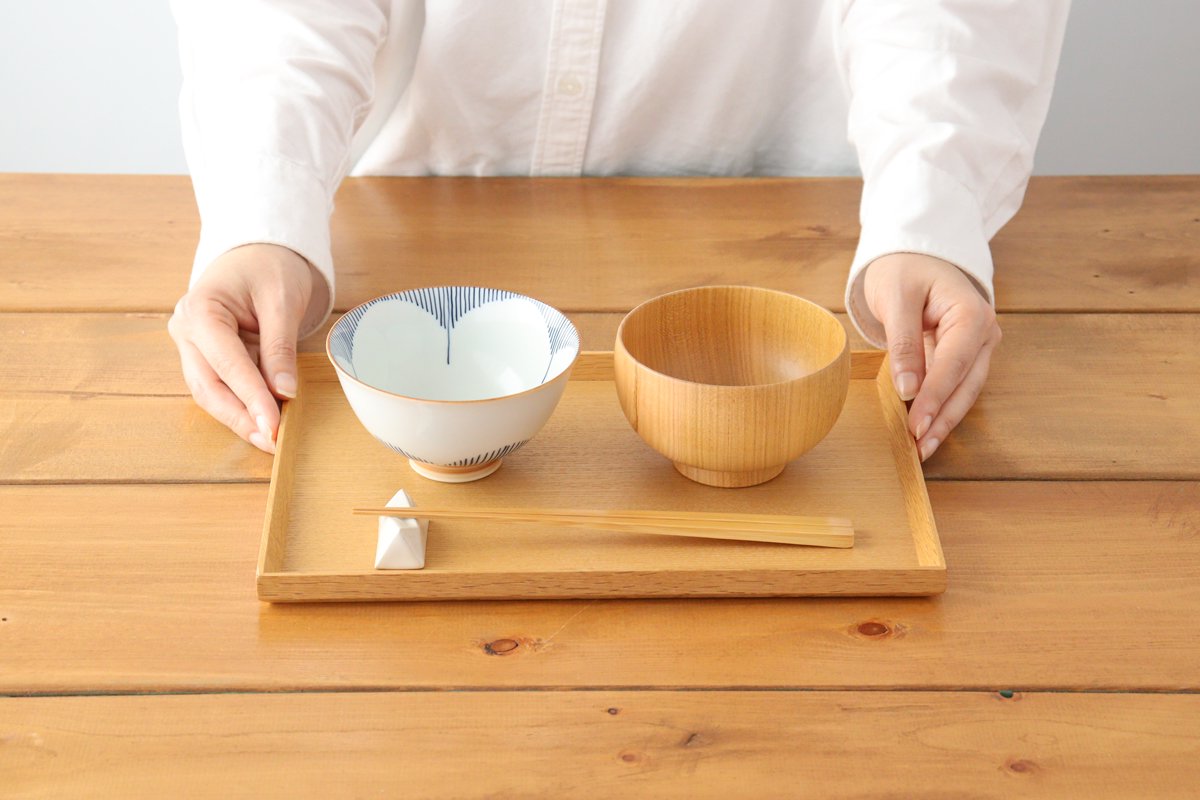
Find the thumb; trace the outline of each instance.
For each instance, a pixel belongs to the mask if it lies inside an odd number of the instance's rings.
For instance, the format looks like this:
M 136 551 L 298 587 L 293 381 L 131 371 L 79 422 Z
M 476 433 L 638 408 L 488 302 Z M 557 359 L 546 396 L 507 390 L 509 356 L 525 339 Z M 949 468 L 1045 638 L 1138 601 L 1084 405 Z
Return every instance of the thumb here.
M 926 374 L 923 322 L 924 314 L 924 294 L 902 291 L 891 293 L 875 312 L 884 327 L 893 382 L 901 400 L 910 402 L 917 394 Z
M 296 350 L 298 334 L 303 308 L 297 303 L 272 303 L 258 309 L 260 362 L 260 369 L 270 388 L 278 398 L 296 398 L 297 386 Z

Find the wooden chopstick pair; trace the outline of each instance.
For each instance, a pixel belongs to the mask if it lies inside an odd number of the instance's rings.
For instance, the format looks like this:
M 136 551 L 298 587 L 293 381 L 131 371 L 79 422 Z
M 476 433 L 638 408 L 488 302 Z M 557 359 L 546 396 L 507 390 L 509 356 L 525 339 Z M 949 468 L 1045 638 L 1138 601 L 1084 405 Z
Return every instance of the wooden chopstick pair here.
M 617 510 L 480 508 L 468 509 L 414 507 L 410 508 L 356 508 L 353 513 L 357 515 L 384 516 L 425 519 L 494 520 L 512 522 L 541 523 L 621 532 L 843 548 L 854 546 L 854 530 L 849 520 L 838 518 L 715 512 Z

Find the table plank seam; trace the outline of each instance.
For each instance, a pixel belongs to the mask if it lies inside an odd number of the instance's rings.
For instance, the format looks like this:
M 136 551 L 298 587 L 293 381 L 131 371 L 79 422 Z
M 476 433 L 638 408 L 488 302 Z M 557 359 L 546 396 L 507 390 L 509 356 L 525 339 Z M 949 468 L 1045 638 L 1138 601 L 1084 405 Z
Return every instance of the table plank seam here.
M 1200 305 L 1187 308 L 1152 306 L 1137 308 L 1091 305 L 1085 308 L 1073 305 L 1051 306 L 1032 308 L 1008 309 L 1001 302 L 996 309 L 1001 320 L 1007 316 L 1032 316 L 1065 315 L 1091 316 L 1114 315 L 1130 316 L 1139 315 L 1185 315 L 1200 314 Z M 81 306 L 41 306 L 34 308 L 0 303 L 0 314 L 13 315 L 43 315 L 66 314 L 109 315 L 117 316 L 138 315 L 148 318 L 159 317 L 169 318 L 174 311 L 174 305 L 111 307 Z M 625 314 L 632 309 L 623 306 L 589 307 L 576 307 L 565 304 L 557 308 L 565 314 Z M 826 306 L 832 313 L 845 314 L 846 310 L 841 303 Z M 344 314 L 355 306 L 339 306 L 334 307 L 332 315 Z
M 983 478 L 934 476 L 925 474 L 926 483 L 951 484 L 994 484 L 1017 483 L 1031 484 L 1040 483 L 1054 485 L 1071 483 L 1094 484 L 1183 484 L 1200 483 L 1200 476 L 1160 476 L 1148 477 L 1143 475 L 1109 476 L 1068 475 L 1049 477 L 997 477 Z M 0 487 L 63 486 L 82 487 L 135 486 L 208 486 L 269 485 L 269 478 L 230 478 L 226 479 L 190 480 L 119 478 L 109 480 L 93 478 L 81 479 L 58 479 L 38 478 L 24 479 L 0 478 Z
M 100 397 L 150 399 L 169 398 L 190 398 L 192 394 L 185 392 L 127 392 L 100 390 L 36 389 L 34 390 L 6 390 L 0 391 L 0 397 L 41 396 L 60 396 L 84 399 Z
M 957 694 L 989 694 L 1003 691 L 1031 695 L 1150 695 L 1181 696 L 1200 695 L 1200 687 L 1025 687 L 1016 684 L 946 686 L 928 685 L 874 686 L 765 686 L 736 684 L 730 685 L 690 686 L 644 684 L 640 685 L 609 684 L 589 686 L 551 685 L 522 686 L 488 685 L 437 686 L 418 685 L 397 687 L 382 685 L 267 689 L 239 688 L 209 688 L 158 690 L 130 690 L 8 691 L 0 692 L 0 699 L 92 697 L 147 697 L 257 695 L 391 694 L 569 693 L 573 694 L 614 692 L 661 693 L 703 693 L 726 692 L 763 693 L 864 693 L 887 694 L 922 693 Z
M 110 486 L 206 486 L 269 485 L 269 477 L 260 478 L 239 478 L 200 480 L 184 479 L 173 480 L 167 479 L 157 479 L 116 478 L 109 480 L 92 478 L 82 479 L 50 479 L 46 478 L 14 479 L 10 478 L 0 479 L 0 487 L 47 486 L 101 487 Z

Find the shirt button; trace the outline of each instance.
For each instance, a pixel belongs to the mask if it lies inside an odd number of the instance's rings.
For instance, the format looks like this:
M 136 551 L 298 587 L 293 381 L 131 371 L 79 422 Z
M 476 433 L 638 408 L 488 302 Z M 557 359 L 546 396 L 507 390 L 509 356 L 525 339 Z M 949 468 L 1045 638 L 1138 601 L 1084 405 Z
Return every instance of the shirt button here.
M 557 83 L 557 89 L 560 94 L 571 96 L 576 96 L 582 94 L 584 87 L 582 81 L 574 75 L 569 74 L 560 77 Z

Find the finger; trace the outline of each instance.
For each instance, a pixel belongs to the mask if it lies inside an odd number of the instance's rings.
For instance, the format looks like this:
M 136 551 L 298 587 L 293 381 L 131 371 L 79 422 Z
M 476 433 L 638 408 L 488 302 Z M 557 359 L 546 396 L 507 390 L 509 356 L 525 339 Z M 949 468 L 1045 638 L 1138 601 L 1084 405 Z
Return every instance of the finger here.
M 990 359 L 999 340 L 999 329 L 997 326 L 996 334 L 987 340 L 967 375 L 942 406 L 941 410 L 917 443 L 919 453 L 922 461 L 927 460 L 947 438 L 974 405 L 985 384 L 990 368 Z
M 210 315 L 202 315 L 194 318 L 190 329 L 193 344 L 218 377 L 246 408 L 257 428 L 267 440 L 272 440 L 279 421 L 279 410 L 258 369 L 250 357 L 243 342 L 237 333 L 232 319 L 222 320 Z
M 262 376 L 278 398 L 295 398 L 297 389 L 296 368 L 296 343 L 302 310 L 285 301 L 281 302 L 267 302 L 256 306 L 259 323 L 259 363 Z
M 179 351 L 185 380 L 197 404 L 219 422 L 229 428 L 237 435 L 265 452 L 274 453 L 275 449 L 271 440 L 260 432 L 244 405 L 220 379 L 195 346 L 188 342 L 179 342 Z
M 909 401 L 917 395 L 926 372 L 925 343 L 923 324 L 924 309 L 926 297 L 918 285 L 888 298 L 881 310 L 880 319 L 884 326 L 892 376 L 896 391 L 902 400 Z
M 980 352 L 987 340 L 989 330 L 995 324 L 972 315 L 961 321 L 943 318 L 932 360 L 920 390 L 910 407 L 909 422 L 914 437 L 919 440 L 923 438 L 941 411 L 944 404 L 967 376 L 978 359 Z

